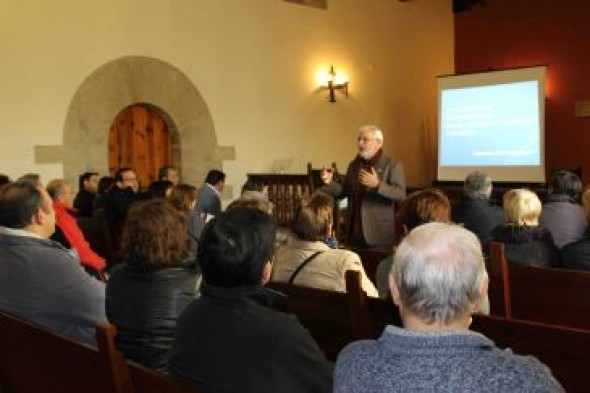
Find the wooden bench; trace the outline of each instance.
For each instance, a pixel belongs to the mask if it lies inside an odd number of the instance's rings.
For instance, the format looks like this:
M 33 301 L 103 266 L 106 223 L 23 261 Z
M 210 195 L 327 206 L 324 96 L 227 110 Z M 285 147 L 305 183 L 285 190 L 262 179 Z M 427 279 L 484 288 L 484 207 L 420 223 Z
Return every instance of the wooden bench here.
M 492 242 L 491 247 L 491 269 L 496 272 L 491 274 L 491 288 L 495 281 L 502 277 L 494 298 L 489 297 L 494 311 L 494 302 L 501 302 L 506 318 L 514 318 L 584 329 L 590 329 L 590 272 L 514 264 L 508 262 L 504 256 L 504 244 Z
M 551 369 L 553 374 L 568 392 L 590 392 L 590 331 L 556 326 L 534 322 L 511 319 L 495 316 L 474 315 L 471 330 L 479 332 L 494 341 L 499 348 L 510 348 L 516 353 L 522 355 L 531 355 L 536 357 Z M 380 336 L 387 325 L 399 325 L 401 321 L 397 308 L 390 300 L 370 298 L 366 297 L 357 301 L 363 308 L 357 312 L 370 322 L 363 325 L 365 329 L 362 333 L 363 338 L 375 339 Z
M 33 323 L 28 322 L 9 314 L 0 312 L 0 391 L 4 393 L 54 392 L 67 393 L 102 393 L 107 392 L 132 393 L 133 389 L 122 360 L 114 356 L 114 326 L 97 326 L 96 335 L 98 348 L 77 341 Z
M 200 393 L 199 389 L 190 386 L 169 376 L 154 371 L 136 363 L 128 361 L 116 350 L 114 340 L 116 329 L 113 325 L 99 325 L 96 329 L 97 346 L 88 345 L 69 338 L 46 328 L 6 313 L 0 312 L 0 393 L 33 393 L 50 391 L 64 393 L 76 392 L 93 393 Z

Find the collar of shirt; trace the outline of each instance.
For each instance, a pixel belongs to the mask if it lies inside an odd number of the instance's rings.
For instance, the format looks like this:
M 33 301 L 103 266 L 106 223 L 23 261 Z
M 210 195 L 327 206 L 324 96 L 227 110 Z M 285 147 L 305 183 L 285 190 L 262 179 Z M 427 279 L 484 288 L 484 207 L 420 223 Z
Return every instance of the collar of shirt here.
M 212 185 L 208 183 L 205 183 L 205 185 L 209 187 L 219 196 L 220 196 L 220 192 Z
M 20 229 L 10 228 L 2 226 L 0 226 L 0 233 L 8 235 L 26 237 L 30 237 L 34 238 L 43 239 L 42 237 L 34 233 L 24 230 Z

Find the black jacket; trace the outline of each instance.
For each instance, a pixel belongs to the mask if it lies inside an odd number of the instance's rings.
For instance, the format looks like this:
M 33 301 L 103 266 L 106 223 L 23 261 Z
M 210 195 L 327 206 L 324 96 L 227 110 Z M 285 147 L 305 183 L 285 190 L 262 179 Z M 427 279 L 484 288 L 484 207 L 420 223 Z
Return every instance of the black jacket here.
M 93 217 L 93 213 L 94 205 L 95 194 L 93 194 L 83 189 L 77 194 L 73 203 L 73 207 L 77 210 L 79 217 L 89 217 L 89 218 Z
M 560 259 L 558 250 L 553 241 L 552 235 L 548 230 L 540 226 L 529 226 L 504 225 L 493 228 L 492 235 L 493 240 L 501 242 L 505 244 L 505 257 L 509 262 L 529 265 L 553 267 L 558 267 Z
M 157 370 L 164 371 L 167 367 L 169 352 L 172 345 L 177 319 L 185 308 L 197 295 L 197 284 L 200 276 L 193 268 L 175 267 L 162 269 L 151 272 L 145 272 L 127 264 L 117 266 L 110 276 L 106 289 L 106 309 L 108 320 L 117 327 L 116 346 L 128 358 Z
M 201 288 L 201 297 L 188 306 L 179 321 L 170 363 L 170 372 L 209 393 L 241 392 L 264 393 L 311 393 L 332 391 L 332 364 L 327 361 L 308 331 L 301 326 L 295 317 L 275 310 L 283 295 L 263 287 L 248 287 L 226 288 L 208 286 L 204 282 Z
M 564 268 L 576 270 L 585 270 L 590 271 L 590 229 L 587 228 L 585 236 L 582 240 L 568 244 L 562 249 L 562 262 Z
M 489 244 L 492 239 L 491 232 L 495 227 L 504 223 L 504 217 L 502 208 L 492 204 L 487 200 L 480 199 L 474 200 L 464 198 L 460 203 L 453 207 L 451 211 L 452 217 L 452 221 L 458 224 L 463 224 L 465 228 L 476 234 L 480 241 L 484 250 L 487 250 Z

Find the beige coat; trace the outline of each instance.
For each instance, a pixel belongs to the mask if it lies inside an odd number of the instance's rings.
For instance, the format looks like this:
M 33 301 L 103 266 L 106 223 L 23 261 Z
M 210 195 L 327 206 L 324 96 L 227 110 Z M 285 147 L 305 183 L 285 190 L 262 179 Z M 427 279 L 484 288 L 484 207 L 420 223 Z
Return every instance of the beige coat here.
M 278 248 L 275 258 L 273 273 L 271 281 L 288 282 L 294 272 L 303 261 L 317 251 L 322 251 L 300 271 L 293 283 L 299 285 L 340 292 L 346 292 L 345 271 L 350 270 L 361 271 L 362 288 L 368 296 L 377 297 L 377 290 L 366 274 L 358 254 L 348 250 L 332 249 L 320 241 L 306 241 L 300 240 L 292 235 L 283 246 Z

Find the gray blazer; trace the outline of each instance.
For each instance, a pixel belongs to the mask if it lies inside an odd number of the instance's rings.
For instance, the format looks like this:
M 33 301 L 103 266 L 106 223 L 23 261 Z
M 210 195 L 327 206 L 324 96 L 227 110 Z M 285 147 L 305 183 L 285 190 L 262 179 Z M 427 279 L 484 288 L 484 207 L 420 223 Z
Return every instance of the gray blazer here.
M 404 174 L 403 163 L 382 155 L 374 167 L 379 179 L 379 184 L 377 188 L 367 190 L 362 201 L 361 212 L 363 234 L 368 246 L 392 246 L 394 237 L 394 202 L 404 199 L 406 195 L 405 175 Z M 334 181 L 322 187 L 323 191 L 336 198 L 340 199 L 348 197 L 350 204 L 352 191 L 351 182 L 355 181 L 353 171 L 353 162 L 351 162 L 342 183 Z M 347 228 L 350 228 L 349 223 L 352 206 L 349 206 L 346 222 Z
M 194 210 L 198 212 L 214 215 L 221 213 L 221 201 L 219 195 L 206 183 L 199 189 L 197 197 L 197 202 Z

